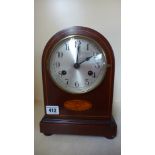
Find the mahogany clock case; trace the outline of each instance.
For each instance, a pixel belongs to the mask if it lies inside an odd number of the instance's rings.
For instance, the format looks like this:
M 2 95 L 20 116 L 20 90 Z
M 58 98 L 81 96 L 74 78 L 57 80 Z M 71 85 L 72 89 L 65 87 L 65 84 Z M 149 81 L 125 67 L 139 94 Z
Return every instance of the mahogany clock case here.
M 114 81 L 114 70 L 115 66 L 113 50 L 112 50 L 111 46 L 105 37 L 98 32 L 92 29 L 84 27 L 79 26 L 75 26 L 70 28 L 63 30 L 55 34 L 48 42 L 45 47 L 42 58 L 42 73 L 43 83 L 44 101 L 45 115 L 42 119 L 40 123 L 40 131 L 46 135 L 50 135 L 55 133 L 60 134 L 74 134 L 89 135 L 93 135 L 104 136 L 108 138 L 113 138 L 116 136 L 117 126 L 115 121 L 112 115 L 113 89 Z M 51 78 L 48 68 L 48 63 L 51 52 L 54 47 L 61 39 L 65 38 L 71 35 L 81 35 L 92 39 L 96 41 L 103 49 L 105 53 L 107 61 L 108 66 L 103 80 L 100 85 L 93 90 L 89 92 L 81 94 L 74 94 L 68 93 L 64 91 L 57 87 Z M 69 100 L 86 100 L 92 102 L 92 108 L 88 110 L 84 111 L 75 111 L 69 110 L 64 107 L 64 102 Z M 53 105 L 59 106 L 59 115 L 46 115 L 46 106 Z

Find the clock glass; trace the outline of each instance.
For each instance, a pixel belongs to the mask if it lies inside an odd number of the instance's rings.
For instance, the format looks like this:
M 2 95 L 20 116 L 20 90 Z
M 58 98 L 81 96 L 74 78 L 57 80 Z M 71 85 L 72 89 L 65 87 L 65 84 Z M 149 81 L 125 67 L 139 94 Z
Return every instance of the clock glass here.
M 106 56 L 102 47 L 94 40 L 84 36 L 78 35 L 71 35 L 59 41 L 51 51 L 51 54 L 49 58 L 48 68 L 52 79 L 57 86 L 63 90 L 70 93 L 80 94 L 81 93 L 85 93 L 90 91 L 97 87 L 102 81 L 106 72 L 107 64 Z

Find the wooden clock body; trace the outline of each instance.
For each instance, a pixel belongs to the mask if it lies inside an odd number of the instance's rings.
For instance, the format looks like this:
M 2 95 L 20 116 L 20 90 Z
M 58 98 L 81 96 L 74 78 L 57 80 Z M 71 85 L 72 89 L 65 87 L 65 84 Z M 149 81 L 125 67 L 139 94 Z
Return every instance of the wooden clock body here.
M 40 131 L 46 135 L 57 134 L 70 134 L 91 135 L 104 136 L 108 138 L 114 138 L 116 135 L 117 126 L 112 116 L 113 89 L 114 79 L 114 55 L 111 47 L 109 43 L 105 38 L 105 37 L 96 31 L 85 27 L 76 26 L 61 31 L 55 34 L 47 43 L 43 53 L 42 60 L 42 74 L 43 82 L 44 100 L 45 114 L 40 123 Z M 80 35 L 88 37 L 96 41 L 103 49 L 105 53 L 107 60 L 108 67 L 105 75 L 103 80 L 98 87 L 91 91 L 86 93 L 80 94 L 72 94 L 64 91 L 56 86 L 52 80 L 47 66 L 51 52 L 56 43 L 57 43 L 62 39 L 70 35 Z M 92 102 L 92 108 L 82 111 L 69 110 L 64 107 L 64 102 L 69 100 L 86 100 Z M 50 105 L 56 106 L 55 105 L 59 107 L 59 115 L 50 115 L 46 113 L 46 106 L 52 106 Z

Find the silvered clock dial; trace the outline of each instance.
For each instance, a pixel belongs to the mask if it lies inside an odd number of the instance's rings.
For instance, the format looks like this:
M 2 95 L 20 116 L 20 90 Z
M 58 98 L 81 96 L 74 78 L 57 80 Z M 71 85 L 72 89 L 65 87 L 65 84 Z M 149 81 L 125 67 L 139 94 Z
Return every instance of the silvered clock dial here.
M 57 86 L 65 91 L 66 91 L 70 93 L 85 93 L 90 91 L 97 87 L 103 79 L 106 72 L 107 63 L 106 58 L 104 51 L 98 43 L 92 39 L 91 39 L 87 37 L 75 35 L 71 35 L 59 41 L 52 50 L 49 61 L 49 69 L 51 77 Z

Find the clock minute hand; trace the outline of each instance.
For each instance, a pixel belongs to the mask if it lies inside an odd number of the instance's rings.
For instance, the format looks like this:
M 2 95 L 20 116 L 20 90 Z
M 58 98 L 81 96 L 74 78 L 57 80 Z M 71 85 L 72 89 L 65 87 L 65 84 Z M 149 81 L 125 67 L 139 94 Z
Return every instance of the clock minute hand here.
M 76 63 L 78 63 L 78 59 L 79 51 L 80 46 L 78 44 L 77 51 Z
M 81 64 L 85 62 L 90 60 L 93 56 L 89 56 L 91 57 L 88 57 L 84 60 L 78 63 L 79 64 Z

